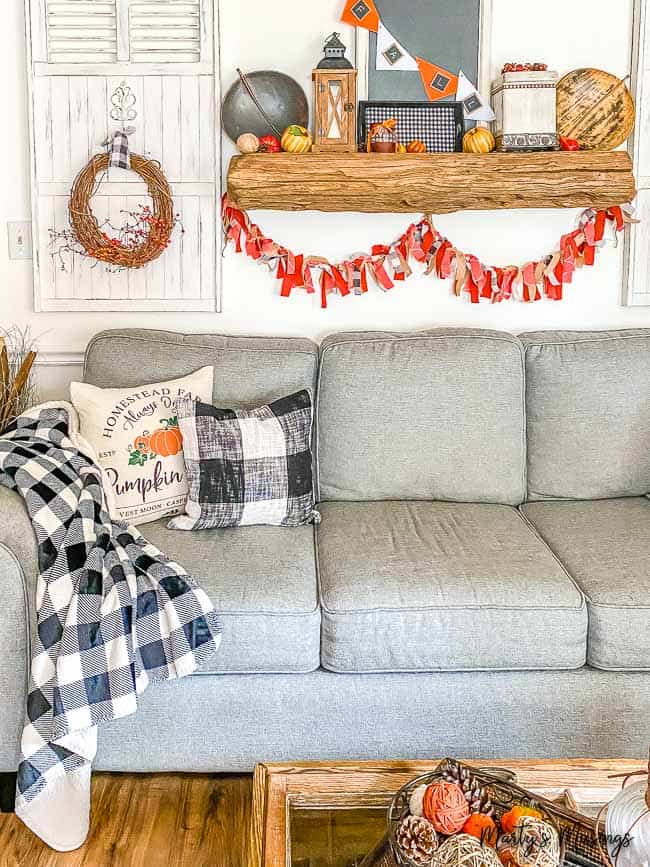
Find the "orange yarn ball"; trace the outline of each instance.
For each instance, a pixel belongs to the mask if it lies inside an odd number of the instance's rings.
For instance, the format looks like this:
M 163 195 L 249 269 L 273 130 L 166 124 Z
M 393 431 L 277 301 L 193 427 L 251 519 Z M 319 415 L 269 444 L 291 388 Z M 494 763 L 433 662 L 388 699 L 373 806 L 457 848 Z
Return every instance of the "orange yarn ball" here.
M 423 804 L 424 815 L 433 825 L 436 831 L 444 835 L 451 835 L 461 830 L 470 812 L 469 807 L 462 789 L 455 783 L 441 781 L 429 785 L 424 793 Z

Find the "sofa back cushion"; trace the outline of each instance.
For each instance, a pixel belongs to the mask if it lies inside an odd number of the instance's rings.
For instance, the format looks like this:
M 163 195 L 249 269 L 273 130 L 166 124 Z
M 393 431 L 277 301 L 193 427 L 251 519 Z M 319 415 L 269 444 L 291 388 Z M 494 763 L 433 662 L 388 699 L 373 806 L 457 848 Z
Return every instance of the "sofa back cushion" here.
M 127 387 L 181 377 L 207 365 L 214 365 L 213 403 L 220 407 L 236 409 L 252 409 L 304 389 L 314 394 L 318 363 L 318 346 L 309 340 L 290 338 L 229 337 L 213 334 L 189 334 L 152 330 L 127 329 L 101 332 L 91 340 L 86 351 L 84 381 L 100 387 Z
M 186 334 L 156 330 L 124 329 L 103 332 L 95 336 L 87 346 L 84 369 L 84 381 L 100 387 L 127 387 L 181 377 L 209 364 L 214 367 L 212 403 L 222 408 L 250 410 L 307 388 L 314 398 L 318 371 L 318 346 L 310 340 L 295 338 L 234 337 L 213 334 Z
M 525 353 L 528 445 L 528 499 L 535 500 L 561 498 L 576 499 L 597 499 L 639 495 L 650 491 L 650 333 L 649 329 L 605 332 L 541 332 L 521 335 Z
M 317 410 L 318 462 L 321 499 L 355 501 L 417 499 L 519 504 L 525 496 L 524 376 L 522 346 L 516 337 L 495 331 L 444 329 L 411 334 L 368 333 L 343 334 L 327 338 L 322 345 Z

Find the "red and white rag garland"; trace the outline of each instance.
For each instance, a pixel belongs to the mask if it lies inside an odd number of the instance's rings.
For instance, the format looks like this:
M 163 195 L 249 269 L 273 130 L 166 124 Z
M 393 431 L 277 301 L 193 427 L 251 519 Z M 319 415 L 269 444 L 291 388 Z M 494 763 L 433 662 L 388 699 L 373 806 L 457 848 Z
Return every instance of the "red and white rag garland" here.
M 321 306 L 326 308 L 328 294 L 337 293 L 343 296 L 366 293 L 372 280 L 383 290 L 389 290 L 412 274 L 409 260 L 423 264 L 427 275 L 433 274 L 442 279 L 453 279 L 454 293 L 460 297 L 465 296 L 473 303 L 485 300 L 493 303 L 509 300 L 528 302 L 542 299 L 562 300 L 564 284 L 571 284 L 574 270 L 594 263 L 596 250 L 610 240 L 617 243 L 617 233 L 623 230 L 626 223 L 634 222 L 629 209 L 617 206 L 602 210 L 587 209 L 579 216 L 577 229 L 561 237 L 558 249 L 539 260 L 529 262 L 520 267 L 485 265 L 474 255 L 460 251 L 436 230 L 428 216 L 411 225 L 398 240 L 388 245 L 374 245 L 370 254 L 356 254 L 336 265 L 321 257 L 296 254 L 267 237 L 245 212 L 233 206 L 226 193 L 222 203 L 222 216 L 226 241 L 234 244 L 237 253 L 243 252 L 275 274 L 281 282 L 280 296 L 288 297 L 293 289 L 303 288 L 309 293 L 320 292 Z

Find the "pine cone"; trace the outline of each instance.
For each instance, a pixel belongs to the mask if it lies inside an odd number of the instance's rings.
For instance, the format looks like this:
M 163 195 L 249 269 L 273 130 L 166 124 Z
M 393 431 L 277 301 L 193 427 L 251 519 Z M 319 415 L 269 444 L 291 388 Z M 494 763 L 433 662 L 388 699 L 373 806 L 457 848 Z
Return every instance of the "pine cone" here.
M 456 764 L 449 764 L 443 772 L 443 777 L 446 781 L 455 783 L 461 787 L 472 813 L 483 813 L 492 817 L 494 816 L 494 809 L 486 790 L 474 776 L 470 773 L 469 769 Z
M 438 845 L 438 840 L 436 832 L 432 824 L 426 818 L 409 815 L 404 818 L 397 831 L 396 837 L 398 845 L 405 855 L 417 865 L 430 865 Z

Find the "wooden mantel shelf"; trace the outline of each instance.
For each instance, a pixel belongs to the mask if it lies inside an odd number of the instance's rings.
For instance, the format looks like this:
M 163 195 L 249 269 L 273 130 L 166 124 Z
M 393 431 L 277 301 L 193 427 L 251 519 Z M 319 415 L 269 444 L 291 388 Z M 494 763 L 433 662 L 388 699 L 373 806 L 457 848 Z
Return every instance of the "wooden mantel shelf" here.
M 630 201 L 636 193 L 630 157 L 625 151 L 601 152 L 591 152 L 469 155 L 460 153 L 415 155 L 343 154 L 257 154 L 232 158 L 228 176 L 228 192 L 234 204 L 243 209 L 268 209 L 288 211 L 313 210 L 332 212 L 420 212 L 445 213 L 468 209 L 485 209 L 605 207 Z

